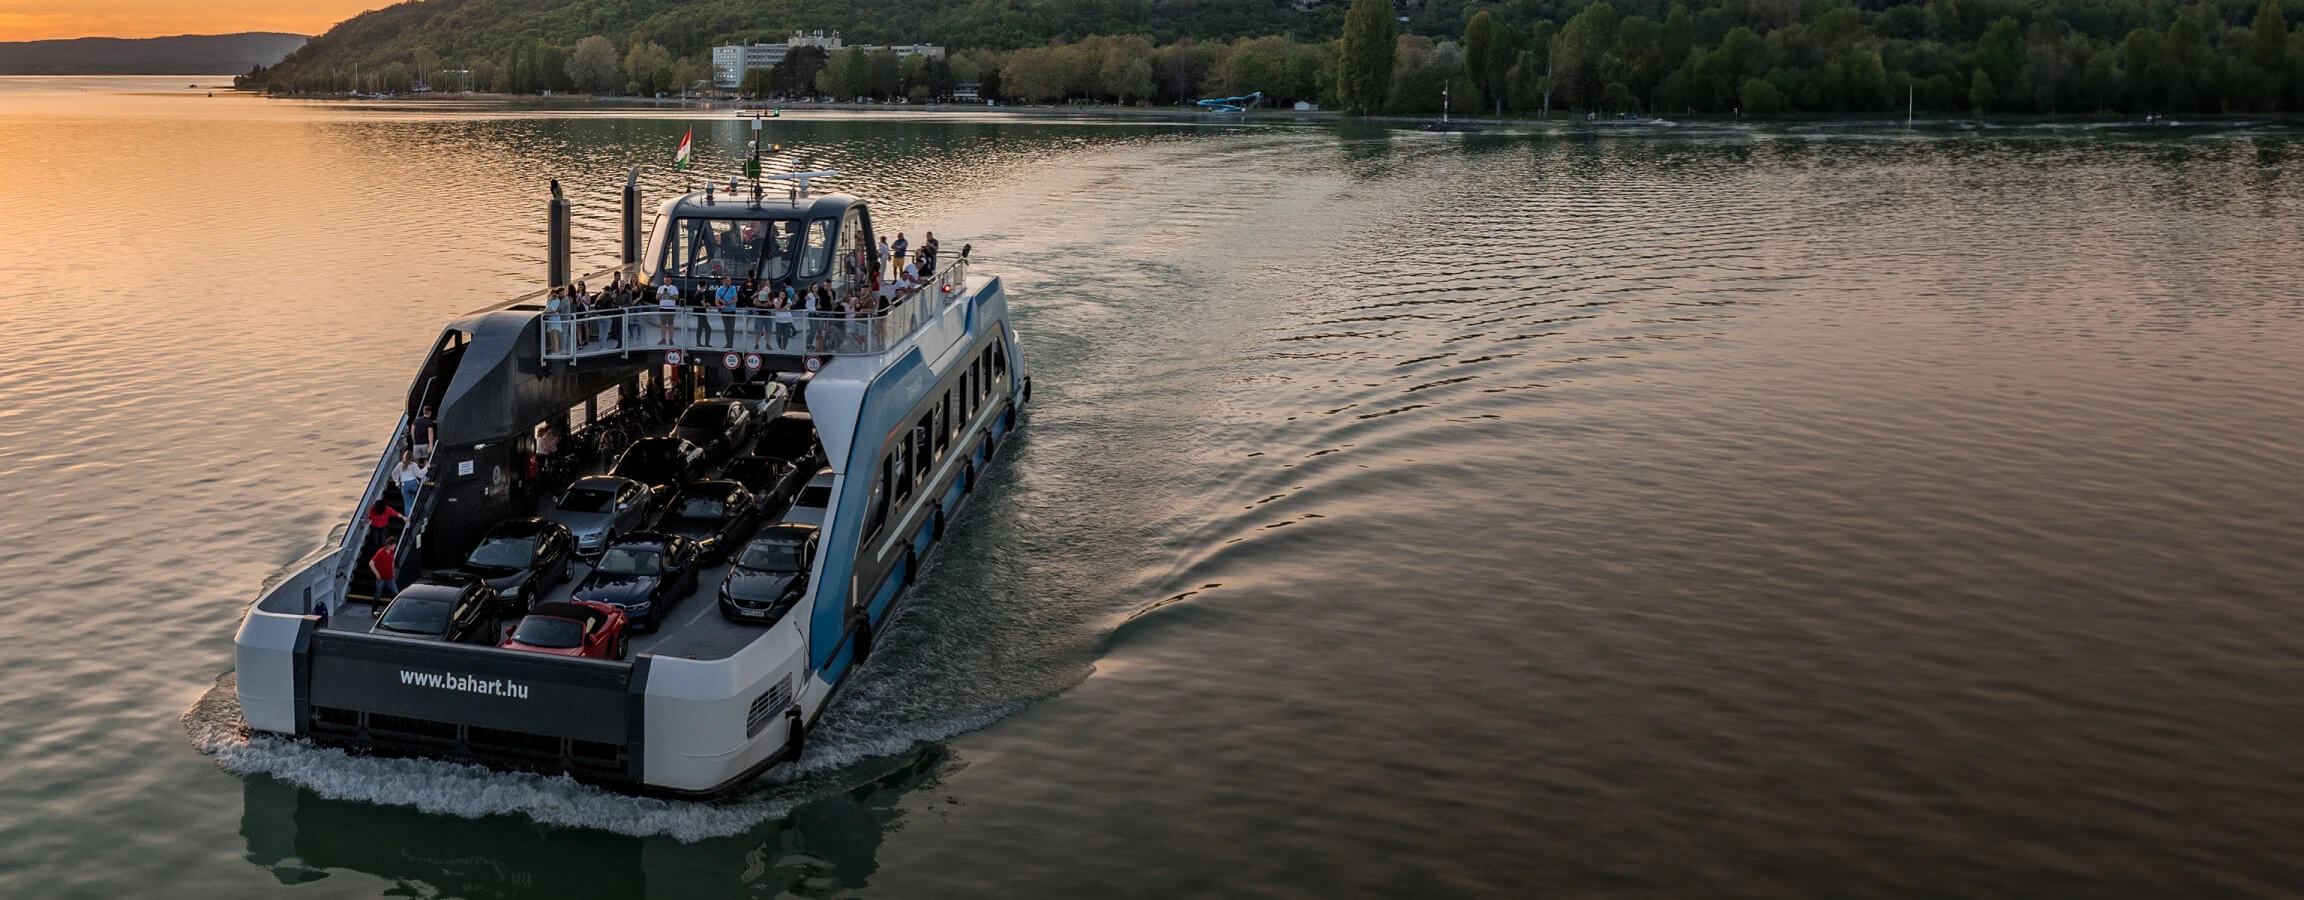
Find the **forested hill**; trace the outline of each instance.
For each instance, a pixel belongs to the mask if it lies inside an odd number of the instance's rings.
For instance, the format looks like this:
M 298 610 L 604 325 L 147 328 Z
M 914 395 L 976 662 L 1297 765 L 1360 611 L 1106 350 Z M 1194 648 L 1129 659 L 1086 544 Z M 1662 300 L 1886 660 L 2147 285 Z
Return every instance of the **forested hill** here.
M 1445 92 L 1457 109 L 1526 114 L 1563 110 L 1660 114 L 1883 113 L 1895 111 L 2062 114 L 2304 112 L 2304 0 L 1504 0 L 1352 0 L 1244 0 L 671 0 L 418 0 L 359 15 L 317 38 L 272 70 L 249 73 L 246 85 L 286 91 L 404 90 L 420 72 L 482 90 L 628 92 L 676 90 L 708 75 L 709 46 L 781 38 L 798 29 L 838 29 L 850 44 L 938 43 L 955 51 L 950 61 L 797 53 L 773 71 L 750 72 L 747 94 L 930 99 L 947 96 L 957 83 L 980 82 L 984 95 L 1012 101 L 1176 102 L 1261 91 L 1271 103 L 1309 101 L 1359 112 L 1437 113 Z
M 1298 12 L 1285 0 L 670 0 L 414 0 L 357 15 L 315 38 L 289 62 L 283 75 L 354 66 L 376 71 L 424 46 L 448 62 L 477 56 L 503 63 L 539 44 L 564 50 L 593 33 L 608 36 L 619 48 L 638 43 L 658 43 L 680 58 L 706 53 L 715 44 L 782 41 L 795 30 L 836 30 L 851 44 L 937 44 L 953 48 L 1011 49 L 1100 34 L 1144 34 L 1161 43 L 1181 38 L 1226 39 L 1242 36 L 1286 35 L 1308 40 L 1333 38 L 1341 25 L 1341 7 Z
M 213 74 L 245 72 L 250 66 L 274 64 L 306 41 L 303 35 L 262 32 L 209 35 L 189 35 L 136 39 L 99 37 L 21 42 L 0 42 L 0 74 L 14 75 L 33 74 Z

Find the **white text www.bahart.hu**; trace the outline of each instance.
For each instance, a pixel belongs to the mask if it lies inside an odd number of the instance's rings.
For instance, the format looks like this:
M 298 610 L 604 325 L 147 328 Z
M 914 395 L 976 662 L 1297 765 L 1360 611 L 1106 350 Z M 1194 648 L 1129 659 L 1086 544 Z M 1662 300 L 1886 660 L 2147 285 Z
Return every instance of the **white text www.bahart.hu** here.
M 529 686 L 501 679 L 482 679 L 472 676 L 430 672 L 417 672 L 400 669 L 399 676 L 403 684 L 521 699 L 527 699 L 529 692 Z

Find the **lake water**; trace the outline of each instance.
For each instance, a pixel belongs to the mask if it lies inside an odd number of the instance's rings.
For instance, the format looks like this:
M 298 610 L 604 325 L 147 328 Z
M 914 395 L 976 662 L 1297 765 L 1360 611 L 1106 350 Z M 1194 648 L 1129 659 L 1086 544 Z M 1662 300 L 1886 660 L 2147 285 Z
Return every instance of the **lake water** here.
M 2277 895 L 2304 883 L 2304 604 L 2304 128 L 2276 122 L 2187 127 L 1714 125 L 1457 136 L 1316 125 L 1060 120 L 993 114 L 792 113 L 770 125 L 794 166 L 838 168 L 886 229 L 931 230 L 1007 279 L 1037 378 L 1033 416 L 803 760 L 730 802 L 677 804 L 432 762 L 375 760 L 231 735 L 231 636 L 264 578 L 313 548 L 356 499 L 424 349 L 448 319 L 537 285 L 548 178 L 571 189 L 579 266 L 611 262 L 621 173 L 642 164 L 652 199 L 681 187 L 670 149 L 693 127 L 704 172 L 726 177 L 749 134 L 721 113 L 293 103 L 188 90 L 176 79 L 0 79 L 0 635 L 0 897 L 594 896 Z

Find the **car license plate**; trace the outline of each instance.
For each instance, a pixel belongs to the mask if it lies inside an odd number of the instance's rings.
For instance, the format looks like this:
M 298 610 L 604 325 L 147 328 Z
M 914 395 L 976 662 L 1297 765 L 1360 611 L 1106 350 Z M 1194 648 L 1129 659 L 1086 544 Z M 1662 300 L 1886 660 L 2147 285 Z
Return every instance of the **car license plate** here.
M 765 615 L 766 610 L 745 609 L 741 608 L 739 610 L 740 614 L 749 617 L 761 617 Z

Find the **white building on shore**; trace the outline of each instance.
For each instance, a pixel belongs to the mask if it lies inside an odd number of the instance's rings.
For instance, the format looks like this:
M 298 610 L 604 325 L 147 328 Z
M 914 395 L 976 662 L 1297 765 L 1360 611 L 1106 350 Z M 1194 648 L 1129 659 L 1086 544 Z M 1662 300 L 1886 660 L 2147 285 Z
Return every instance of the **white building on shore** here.
M 830 54 L 849 49 L 859 49 L 869 53 L 887 50 L 895 52 L 899 57 L 922 55 L 934 59 L 946 58 L 946 50 L 942 46 L 923 44 L 885 46 L 881 45 L 845 45 L 838 31 L 827 33 L 820 29 L 809 33 L 795 31 L 785 43 L 717 46 L 713 48 L 713 79 L 715 86 L 727 89 L 738 89 L 749 70 L 772 68 L 783 60 L 793 49 L 801 47 L 817 47 Z

